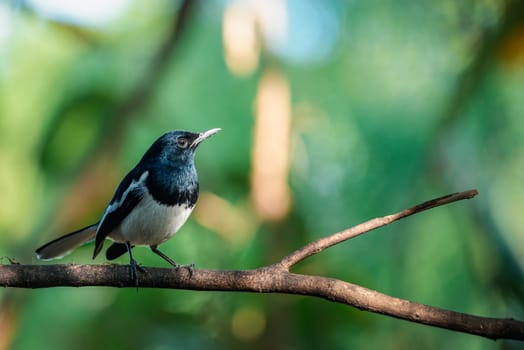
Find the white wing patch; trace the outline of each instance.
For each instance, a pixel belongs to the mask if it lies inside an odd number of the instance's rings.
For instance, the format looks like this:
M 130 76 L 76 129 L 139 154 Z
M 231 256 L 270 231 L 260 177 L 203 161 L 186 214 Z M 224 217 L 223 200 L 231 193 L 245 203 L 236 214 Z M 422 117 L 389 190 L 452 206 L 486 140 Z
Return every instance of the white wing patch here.
M 105 219 L 107 215 L 108 214 L 112 212 L 116 209 L 119 208 L 126 199 L 126 198 L 130 192 L 138 187 L 143 186 L 145 189 L 145 182 L 150 172 L 146 171 L 139 177 L 138 181 L 133 180 L 128 188 L 124 192 L 119 200 L 109 204 L 104 213 L 101 220 L 100 219 L 100 223 L 99 228 L 101 224 Z

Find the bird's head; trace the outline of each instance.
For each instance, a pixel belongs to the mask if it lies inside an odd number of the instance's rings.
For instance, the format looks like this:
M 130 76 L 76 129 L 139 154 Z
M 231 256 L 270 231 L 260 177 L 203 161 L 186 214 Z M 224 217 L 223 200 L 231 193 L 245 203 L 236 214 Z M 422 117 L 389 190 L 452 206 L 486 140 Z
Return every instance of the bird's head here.
M 197 133 L 181 130 L 171 131 L 159 137 L 146 153 L 143 158 L 142 161 L 156 160 L 165 161 L 179 165 L 189 164 L 192 163 L 195 151 L 201 142 L 217 133 L 222 129 L 219 128 L 215 128 L 203 132 Z

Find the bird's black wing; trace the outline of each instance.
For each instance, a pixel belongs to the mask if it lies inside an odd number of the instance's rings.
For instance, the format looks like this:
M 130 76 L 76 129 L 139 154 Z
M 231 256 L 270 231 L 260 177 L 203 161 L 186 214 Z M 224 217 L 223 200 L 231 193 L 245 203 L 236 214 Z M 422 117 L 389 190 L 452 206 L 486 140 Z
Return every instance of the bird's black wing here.
M 98 255 L 102 248 L 105 238 L 124 220 L 143 197 L 145 189 L 145 181 L 149 173 L 138 168 L 134 168 L 122 181 L 117 189 L 113 198 L 107 208 L 99 224 L 96 235 L 95 244 L 95 249 L 93 255 L 93 259 Z

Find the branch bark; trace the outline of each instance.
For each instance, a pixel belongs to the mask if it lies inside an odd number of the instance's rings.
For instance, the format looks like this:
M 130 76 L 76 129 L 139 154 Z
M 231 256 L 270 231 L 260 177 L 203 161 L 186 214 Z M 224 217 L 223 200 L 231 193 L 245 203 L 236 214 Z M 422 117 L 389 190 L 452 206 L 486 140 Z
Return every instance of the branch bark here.
M 336 244 L 395 221 L 423 211 L 460 200 L 474 197 L 478 191 L 470 190 L 434 199 L 394 214 L 374 219 L 311 243 L 289 255 L 273 265 L 251 270 L 213 270 L 197 269 L 190 275 L 188 270 L 150 267 L 139 275 L 140 286 L 146 288 L 160 288 L 193 290 L 296 294 L 317 297 L 331 301 L 352 306 L 362 310 L 386 315 L 413 322 L 476 335 L 492 339 L 509 339 L 524 340 L 524 322 L 512 319 L 482 317 L 446 310 L 393 297 L 347 282 L 321 276 L 314 276 L 291 273 L 289 269 L 295 264 Z M 12 264 L 0 266 L 0 285 L 6 287 L 29 288 L 41 288 L 65 286 L 76 287 L 94 286 L 135 287 L 130 278 L 128 265 L 28 265 Z

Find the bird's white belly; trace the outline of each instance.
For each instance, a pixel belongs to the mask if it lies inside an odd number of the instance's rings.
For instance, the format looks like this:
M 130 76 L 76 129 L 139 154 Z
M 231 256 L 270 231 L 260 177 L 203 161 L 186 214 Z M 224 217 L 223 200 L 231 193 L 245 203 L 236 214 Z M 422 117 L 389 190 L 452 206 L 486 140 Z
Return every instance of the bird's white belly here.
M 184 205 L 169 206 L 160 204 L 154 200 L 152 196 L 146 192 L 140 202 L 113 232 L 108 236 L 117 242 L 129 242 L 133 245 L 157 245 L 163 243 L 174 235 L 186 221 L 193 209 Z

